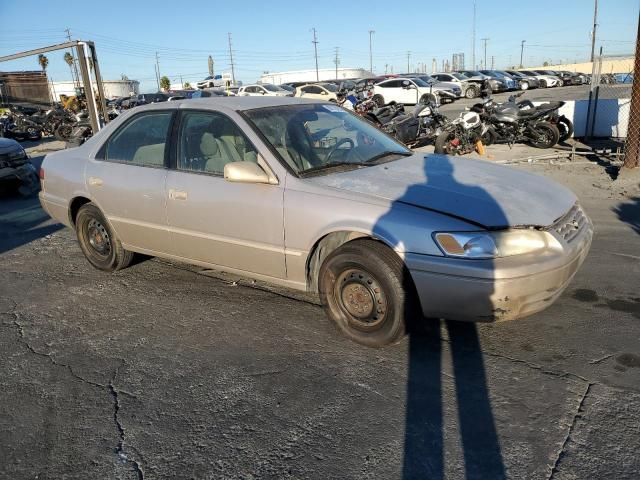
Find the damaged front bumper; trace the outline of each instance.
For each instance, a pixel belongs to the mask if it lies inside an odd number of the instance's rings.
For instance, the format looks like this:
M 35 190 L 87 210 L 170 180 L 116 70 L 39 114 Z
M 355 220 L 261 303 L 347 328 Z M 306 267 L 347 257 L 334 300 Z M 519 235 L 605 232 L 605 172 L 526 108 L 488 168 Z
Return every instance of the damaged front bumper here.
M 561 294 L 570 282 L 588 254 L 593 234 L 593 227 L 588 218 L 580 230 L 569 242 L 563 242 L 563 252 L 546 252 L 486 260 L 471 260 L 413 254 L 405 254 L 405 260 L 414 282 L 421 304 L 425 317 L 478 322 L 488 322 L 512 320 L 536 313 L 550 306 Z

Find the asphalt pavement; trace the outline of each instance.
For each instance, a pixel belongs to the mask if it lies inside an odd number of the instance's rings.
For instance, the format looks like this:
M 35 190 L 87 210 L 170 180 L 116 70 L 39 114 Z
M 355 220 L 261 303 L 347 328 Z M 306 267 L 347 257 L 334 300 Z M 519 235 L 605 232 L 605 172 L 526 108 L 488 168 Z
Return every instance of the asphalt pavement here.
M 72 231 L 49 221 L 35 199 L 2 198 L 0 206 L 0 478 L 79 479 L 95 478 L 302 479 L 504 479 L 637 479 L 640 471 L 640 301 L 640 195 L 613 195 L 591 184 L 603 166 L 579 163 L 543 169 L 569 186 L 582 177 L 578 194 L 596 229 L 591 253 L 566 292 L 546 311 L 518 321 L 478 325 L 429 320 L 400 345 L 370 350 L 341 337 L 317 305 L 298 293 L 158 259 L 147 259 L 112 275 L 97 271 L 83 258 Z M 537 165 L 510 166 L 536 171 Z

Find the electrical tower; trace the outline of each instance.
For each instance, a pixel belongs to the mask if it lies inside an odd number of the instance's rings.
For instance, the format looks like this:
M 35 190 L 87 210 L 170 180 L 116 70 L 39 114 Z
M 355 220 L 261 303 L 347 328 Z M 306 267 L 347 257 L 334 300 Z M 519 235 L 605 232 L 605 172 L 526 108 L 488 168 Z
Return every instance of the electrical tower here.
M 235 75 L 235 67 L 233 58 L 233 54 L 231 37 L 231 33 L 229 31 L 228 36 L 228 43 L 230 59 L 230 62 L 232 74 L 232 78 L 233 86 L 237 85 L 236 84 Z
M 319 43 L 317 40 L 317 34 L 315 26 L 312 30 L 313 32 L 313 39 L 312 43 L 314 44 L 315 59 L 316 73 L 316 78 L 318 82 L 319 80 L 318 62 L 317 49 L 317 44 Z

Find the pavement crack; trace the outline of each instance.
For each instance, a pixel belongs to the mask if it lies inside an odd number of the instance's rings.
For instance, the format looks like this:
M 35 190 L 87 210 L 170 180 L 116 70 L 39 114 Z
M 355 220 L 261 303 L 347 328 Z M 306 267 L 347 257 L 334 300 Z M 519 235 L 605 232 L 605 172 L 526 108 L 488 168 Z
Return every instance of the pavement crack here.
M 144 480 L 144 472 L 137 460 L 130 458 L 125 451 L 125 430 L 119 418 L 119 413 L 121 408 L 119 396 L 120 392 L 116 389 L 114 383 L 116 380 L 119 370 L 124 364 L 124 359 L 119 367 L 115 369 L 114 374 L 108 385 L 108 390 L 113 400 L 113 418 L 119 436 L 119 440 L 115 451 L 119 458 L 125 463 L 132 465 L 137 476 L 138 480 Z
M 596 383 L 588 382 L 584 392 L 579 401 L 578 406 L 561 447 L 558 451 L 554 463 L 547 480 L 553 480 L 554 475 L 558 472 L 558 468 L 561 461 L 565 454 L 566 447 L 571 439 L 571 436 L 577 422 L 580 417 L 583 410 L 584 403 L 592 387 Z
M 597 359 L 595 359 L 589 362 L 590 364 L 595 365 L 600 363 L 613 357 L 615 355 L 613 354 L 609 354 Z

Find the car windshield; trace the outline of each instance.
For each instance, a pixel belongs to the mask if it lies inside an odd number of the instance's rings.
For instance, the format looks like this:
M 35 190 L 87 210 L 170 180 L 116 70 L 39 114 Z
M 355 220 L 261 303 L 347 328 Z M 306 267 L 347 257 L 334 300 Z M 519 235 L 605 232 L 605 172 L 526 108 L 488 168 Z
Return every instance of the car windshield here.
M 460 73 L 451 73 L 451 75 L 459 80 L 466 80 L 468 77 Z
M 338 92 L 338 87 L 334 84 L 329 83 L 326 83 L 322 84 L 318 84 L 322 87 L 331 92 Z
M 425 81 L 425 77 L 419 77 L 421 78 L 415 77 L 417 78 L 411 78 L 411 79 L 417 86 L 422 87 L 428 87 L 431 85 Z M 432 83 L 435 83 L 436 81 L 427 76 L 426 78 L 431 79 Z
M 278 86 L 271 84 L 263 84 L 262 87 L 267 90 L 273 92 L 278 92 L 284 90 Z
M 350 169 L 361 168 L 385 161 L 390 161 L 413 154 L 407 148 L 382 132 L 371 124 L 335 105 L 313 104 L 295 104 L 290 105 L 247 110 L 245 114 L 258 131 L 262 134 L 287 165 L 298 175 L 303 176 L 326 174 L 335 169 Z

